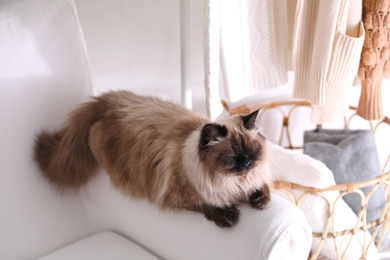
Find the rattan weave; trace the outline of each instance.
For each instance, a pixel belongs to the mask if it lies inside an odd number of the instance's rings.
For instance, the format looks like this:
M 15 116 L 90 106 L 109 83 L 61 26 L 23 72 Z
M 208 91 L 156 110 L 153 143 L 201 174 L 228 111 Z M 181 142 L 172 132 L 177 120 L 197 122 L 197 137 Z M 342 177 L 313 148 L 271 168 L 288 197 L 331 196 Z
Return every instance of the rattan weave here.
M 390 159 L 390 154 L 383 167 L 382 174 L 376 178 L 367 180 L 362 182 L 336 185 L 321 189 L 303 186 L 293 183 L 278 181 L 274 181 L 274 189 L 287 193 L 292 203 L 300 207 L 304 199 L 310 195 L 320 196 L 328 203 L 328 214 L 326 223 L 324 223 L 324 229 L 322 233 L 313 233 L 313 237 L 320 238 L 320 243 L 316 250 L 312 251 L 309 257 L 310 260 L 318 259 L 323 245 L 326 239 L 334 239 L 336 254 L 339 259 L 344 259 L 349 246 L 354 235 L 359 232 L 369 232 L 369 228 L 375 228 L 370 241 L 364 241 L 361 259 L 365 259 L 369 247 L 374 241 L 375 237 L 379 236 L 379 239 L 375 246 L 378 248 L 382 242 L 382 240 L 390 225 L 390 189 L 390 173 L 389 169 Z M 243 106 L 236 108 L 231 108 L 226 101 L 222 101 L 223 105 L 230 115 L 248 113 L 257 109 L 261 108 L 260 118 L 265 111 L 272 109 L 278 109 L 283 113 L 282 128 L 280 136 L 279 145 L 282 145 L 282 141 L 286 138 L 288 145 L 284 148 L 293 149 L 302 149 L 302 146 L 293 146 L 289 128 L 291 115 L 298 107 L 311 107 L 310 103 L 303 101 L 294 101 L 278 102 L 251 107 Z M 361 199 L 361 208 L 357 218 L 358 220 L 353 229 L 345 230 L 337 232 L 333 231 L 335 214 L 335 206 L 338 200 L 349 193 L 355 193 L 359 195 Z M 384 195 L 387 199 L 380 217 L 374 221 L 366 222 L 366 212 L 368 203 L 373 192 L 381 185 L 385 186 L 385 193 Z M 390 119 L 386 117 L 383 120 L 375 122 L 369 122 L 371 130 L 375 133 L 382 124 L 390 126 Z M 351 112 L 344 120 L 344 127 L 349 128 L 352 121 L 356 116 L 356 107 L 350 107 Z M 342 253 L 336 239 L 341 236 L 350 236 L 349 241 L 344 251 Z M 325 195 L 326 191 L 338 191 L 341 193 L 334 202 L 329 201 Z M 295 197 L 290 191 L 297 190 L 304 192 L 300 197 Z M 367 187 L 372 187 L 369 193 L 365 196 L 361 189 Z M 378 233 L 380 226 L 383 226 L 383 231 L 380 237 Z M 390 127 L 389 129 L 389 137 L 390 135 Z

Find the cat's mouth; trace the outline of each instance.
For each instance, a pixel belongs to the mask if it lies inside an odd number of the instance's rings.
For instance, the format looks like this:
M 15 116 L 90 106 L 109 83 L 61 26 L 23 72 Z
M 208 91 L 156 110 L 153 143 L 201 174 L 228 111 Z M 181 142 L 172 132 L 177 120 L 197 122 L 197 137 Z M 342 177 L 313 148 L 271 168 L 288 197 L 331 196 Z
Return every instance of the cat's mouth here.
M 250 163 L 243 164 L 241 165 L 237 165 L 230 170 L 232 173 L 238 176 L 242 176 L 246 174 L 252 169 L 254 168 L 254 164 L 252 160 Z
M 245 176 L 249 171 L 250 170 L 245 170 L 243 171 L 235 172 L 235 175 L 238 176 Z

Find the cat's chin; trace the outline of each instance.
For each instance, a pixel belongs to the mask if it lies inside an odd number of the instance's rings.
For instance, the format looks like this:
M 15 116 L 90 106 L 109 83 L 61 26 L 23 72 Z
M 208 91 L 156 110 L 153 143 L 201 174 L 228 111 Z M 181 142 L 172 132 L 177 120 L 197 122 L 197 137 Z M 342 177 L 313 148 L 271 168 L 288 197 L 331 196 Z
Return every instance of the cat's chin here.
M 242 171 L 236 171 L 232 173 L 232 174 L 236 176 L 243 177 L 247 175 L 250 171 L 251 170 L 244 170 Z

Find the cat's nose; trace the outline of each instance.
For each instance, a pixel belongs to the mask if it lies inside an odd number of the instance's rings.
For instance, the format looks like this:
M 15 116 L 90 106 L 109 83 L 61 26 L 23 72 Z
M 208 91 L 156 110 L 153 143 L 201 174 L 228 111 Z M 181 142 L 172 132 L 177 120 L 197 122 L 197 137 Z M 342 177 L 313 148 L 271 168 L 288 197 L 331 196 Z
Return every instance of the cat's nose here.
M 244 161 L 244 166 L 247 167 L 251 164 L 251 161 L 248 157 L 248 159 Z
M 241 165 L 245 168 L 251 167 L 250 166 L 252 162 L 253 161 L 249 158 L 250 157 L 246 155 L 242 155 L 238 157 L 238 160 Z

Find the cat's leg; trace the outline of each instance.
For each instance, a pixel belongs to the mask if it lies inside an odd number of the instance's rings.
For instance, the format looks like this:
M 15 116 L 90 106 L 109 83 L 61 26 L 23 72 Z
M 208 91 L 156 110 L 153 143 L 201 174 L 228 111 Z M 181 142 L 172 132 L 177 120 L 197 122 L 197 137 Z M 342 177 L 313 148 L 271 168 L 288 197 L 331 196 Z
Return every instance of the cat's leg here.
M 231 227 L 238 222 L 239 215 L 239 211 L 236 207 L 235 205 L 228 206 L 222 207 L 217 207 L 212 205 L 208 205 L 206 204 L 204 205 L 198 206 L 194 208 L 192 208 L 192 210 L 200 212 L 204 214 L 207 219 L 213 221 L 220 227 Z
M 255 208 L 260 210 L 265 208 L 270 202 L 270 190 L 268 186 L 269 185 L 264 184 L 261 188 L 257 190 L 250 196 L 249 201 L 250 205 Z

